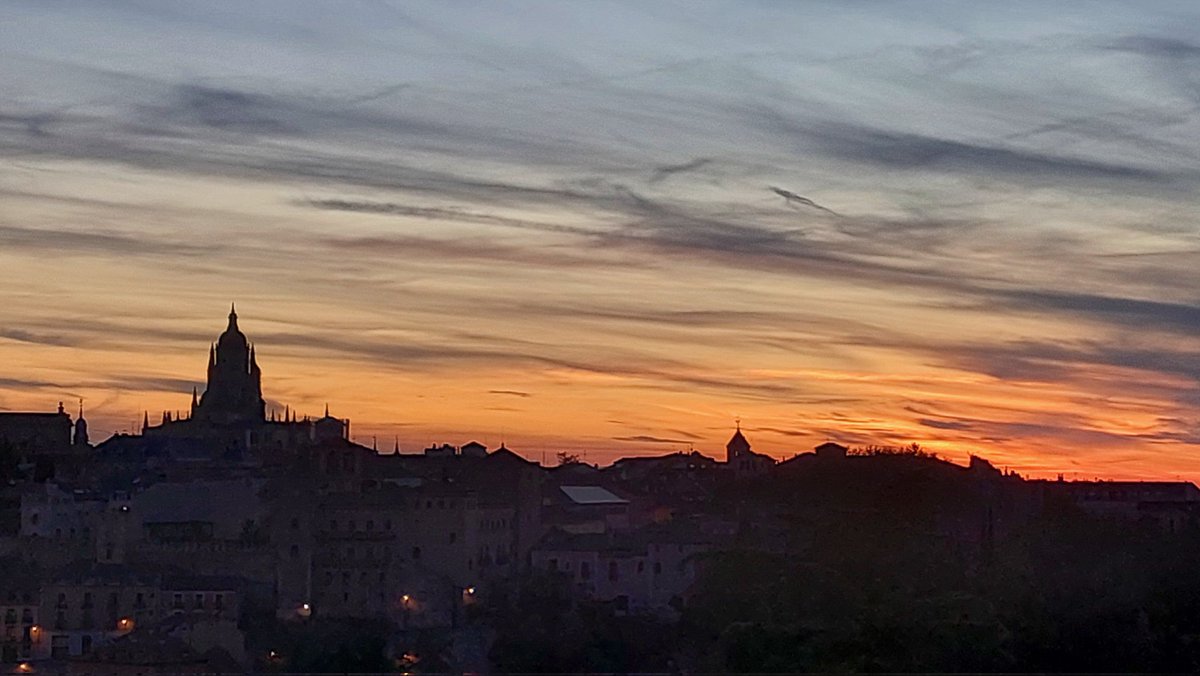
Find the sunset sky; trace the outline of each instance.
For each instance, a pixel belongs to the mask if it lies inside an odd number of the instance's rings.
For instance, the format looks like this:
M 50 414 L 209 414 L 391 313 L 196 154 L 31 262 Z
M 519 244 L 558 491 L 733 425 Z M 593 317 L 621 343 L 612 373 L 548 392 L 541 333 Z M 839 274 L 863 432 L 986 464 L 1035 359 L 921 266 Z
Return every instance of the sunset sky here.
M 85 398 L 95 441 L 187 404 L 232 301 L 257 352 L 270 405 L 351 418 L 357 442 L 416 451 L 433 442 L 507 444 L 534 459 L 568 448 L 603 463 L 623 454 L 722 450 L 738 417 L 755 449 L 783 458 L 832 438 L 850 445 L 920 443 L 957 462 L 974 452 L 1027 475 L 1200 480 L 1200 4 L 1175 3 L 754 2 L 177 2 L 8 0 L 0 9 L 0 410 L 46 410 Z

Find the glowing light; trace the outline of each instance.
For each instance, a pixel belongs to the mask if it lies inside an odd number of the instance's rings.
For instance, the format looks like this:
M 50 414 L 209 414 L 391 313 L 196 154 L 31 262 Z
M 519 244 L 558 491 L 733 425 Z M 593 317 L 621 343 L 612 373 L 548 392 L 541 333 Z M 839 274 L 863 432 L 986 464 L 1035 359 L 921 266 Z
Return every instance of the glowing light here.
M 124 631 L 131 630 L 134 626 L 134 621 L 130 618 L 126 617 L 124 618 L 120 618 L 117 623 L 118 629 Z

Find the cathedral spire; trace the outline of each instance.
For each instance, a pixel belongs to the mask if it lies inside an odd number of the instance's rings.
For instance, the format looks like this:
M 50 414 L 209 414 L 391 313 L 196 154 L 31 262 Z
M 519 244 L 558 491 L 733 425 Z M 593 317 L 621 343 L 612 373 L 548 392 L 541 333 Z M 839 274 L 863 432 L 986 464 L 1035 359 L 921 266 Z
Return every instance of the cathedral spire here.
M 149 426 L 148 410 L 144 412 L 143 425 L 142 430 L 143 434 L 148 430 Z

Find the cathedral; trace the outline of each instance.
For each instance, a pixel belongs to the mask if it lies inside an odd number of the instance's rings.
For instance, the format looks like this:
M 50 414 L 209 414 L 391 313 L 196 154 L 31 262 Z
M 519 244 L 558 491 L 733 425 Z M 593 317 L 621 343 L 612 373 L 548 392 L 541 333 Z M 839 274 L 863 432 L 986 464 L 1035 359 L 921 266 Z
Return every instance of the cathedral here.
M 142 436 L 162 454 L 178 458 L 191 455 L 193 460 L 220 460 L 237 463 L 261 464 L 280 454 L 320 442 L 349 439 L 349 420 L 331 417 L 327 406 L 322 418 L 299 417 L 290 407 L 279 413 L 268 410 L 262 391 L 262 374 L 253 345 L 239 327 L 236 307 L 231 307 L 226 330 L 210 345 L 207 368 L 207 384 L 202 394 L 193 389 L 190 408 L 186 414 L 164 411 L 158 424 L 152 424 L 148 412 L 144 418 Z

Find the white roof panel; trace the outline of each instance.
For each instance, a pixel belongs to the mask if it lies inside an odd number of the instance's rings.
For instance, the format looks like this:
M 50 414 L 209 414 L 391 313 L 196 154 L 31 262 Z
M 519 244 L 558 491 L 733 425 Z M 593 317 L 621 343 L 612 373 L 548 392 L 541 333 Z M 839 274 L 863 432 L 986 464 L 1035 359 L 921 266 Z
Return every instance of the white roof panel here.
M 560 486 L 561 490 L 569 499 L 578 504 L 590 504 L 594 505 L 607 504 L 627 504 L 628 501 L 599 486 Z

